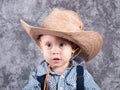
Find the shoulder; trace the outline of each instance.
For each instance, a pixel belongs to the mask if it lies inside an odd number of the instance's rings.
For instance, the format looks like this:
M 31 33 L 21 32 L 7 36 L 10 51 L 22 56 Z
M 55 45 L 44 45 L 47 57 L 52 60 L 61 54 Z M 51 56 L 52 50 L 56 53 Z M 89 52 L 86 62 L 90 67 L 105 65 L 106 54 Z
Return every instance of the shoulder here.
M 100 88 L 94 80 L 94 79 L 90 73 L 89 73 L 87 69 L 84 69 L 84 85 L 86 89 L 89 89 L 100 90 Z
M 41 76 L 45 74 L 46 74 L 47 70 L 47 66 L 48 68 L 46 61 L 44 59 L 37 67 L 36 72 L 37 76 Z
M 88 72 L 88 70 L 84 68 L 84 78 L 86 83 L 91 79 L 93 79 L 92 75 Z
M 40 87 L 41 86 L 39 82 L 37 81 L 37 77 L 35 72 L 32 72 L 29 77 L 29 81 L 28 82 L 25 86 L 25 87 L 21 89 L 23 90 L 41 90 Z

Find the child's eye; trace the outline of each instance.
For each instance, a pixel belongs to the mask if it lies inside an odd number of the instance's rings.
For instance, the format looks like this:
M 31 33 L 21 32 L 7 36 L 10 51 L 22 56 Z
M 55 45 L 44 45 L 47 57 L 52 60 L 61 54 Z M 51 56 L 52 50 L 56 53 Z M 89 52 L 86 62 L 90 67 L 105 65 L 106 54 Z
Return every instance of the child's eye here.
M 63 47 L 65 44 L 64 43 L 60 43 L 60 47 Z
M 51 44 L 47 44 L 48 48 L 49 47 L 53 46 Z
M 51 45 L 53 44 L 49 43 L 44 44 L 49 48 L 53 46 Z

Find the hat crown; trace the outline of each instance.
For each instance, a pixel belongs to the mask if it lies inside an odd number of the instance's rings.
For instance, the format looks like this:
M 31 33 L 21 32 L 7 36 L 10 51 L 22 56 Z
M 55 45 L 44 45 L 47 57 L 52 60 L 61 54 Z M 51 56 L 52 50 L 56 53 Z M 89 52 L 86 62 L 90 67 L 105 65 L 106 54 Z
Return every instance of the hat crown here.
M 73 11 L 69 10 L 64 10 L 54 9 L 52 13 L 46 18 L 45 19 L 41 26 L 42 28 L 46 28 L 52 30 L 63 32 L 78 32 L 83 31 L 83 24 L 78 14 Z

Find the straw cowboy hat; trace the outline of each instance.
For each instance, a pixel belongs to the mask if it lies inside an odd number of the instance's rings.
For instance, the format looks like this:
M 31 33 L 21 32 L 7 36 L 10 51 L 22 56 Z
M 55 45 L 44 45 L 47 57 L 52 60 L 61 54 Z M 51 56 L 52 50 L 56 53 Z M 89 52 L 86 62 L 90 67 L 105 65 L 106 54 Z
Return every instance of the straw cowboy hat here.
M 102 38 L 97 32 L 91 31 L 84 31 L 83 28 L 83 24 L 79 16 L 76 12 L 69 10 L 61 10 L 56 8 L 56 9 L 53 10 L 45 19 L 40 27 L 36 27 L 29 25 L 24 21 L 21 19 L 20 21 L 22 25 L 25 29 L 28 34 L 37 44 L 37 46 L 39 41 L 38 39 L 39 35 L 47 34 L 57 36 L 68 40 L 74 43 L 79 46 L 81 51 L 78 55 L 80 57 L 86 61 L 88 61 L 92 59 L 92 58 L 96 56 L 96 55 L 99 51 L 102 46 Z

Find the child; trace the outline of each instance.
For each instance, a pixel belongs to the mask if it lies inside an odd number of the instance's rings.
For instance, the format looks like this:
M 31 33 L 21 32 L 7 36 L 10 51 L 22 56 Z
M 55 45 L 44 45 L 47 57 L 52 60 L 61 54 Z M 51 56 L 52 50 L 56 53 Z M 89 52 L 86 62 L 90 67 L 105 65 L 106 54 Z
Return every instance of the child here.
M 78 15 L 78 14 L 73 11 L 69 10 L 66 10 L 54 9 L 50 15 L 45 19 L 40 27 L 34 27 L 29 25 L 22 20 L 20 20 L 22 25 L 25 29 L 28 34 L 36 43 L 39 47 L 41 52 L 43 55 L 45 60 L 42 61 L 35 72 L 34 72 L 30 75 L 28 84 L 25 86 L 23 90 L 100 90 L 99 86 L 96 84 L 92 77 L 86 69 L 85 69 L 76 62 L 74 60 L 75 57 L 79 57 L 87 61 L 91 60 L 99 51 L 102 45 L 102 37 L 97 33 L 93 31 L 84 31 L 83 28 L 83 24 Z

